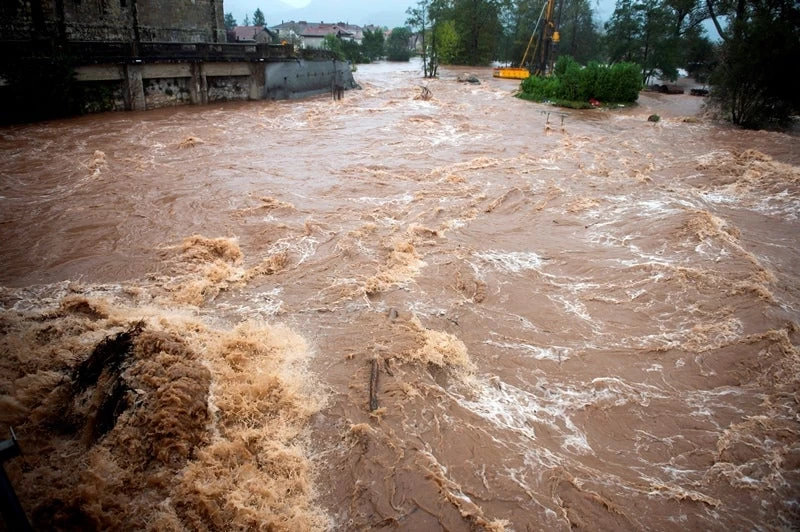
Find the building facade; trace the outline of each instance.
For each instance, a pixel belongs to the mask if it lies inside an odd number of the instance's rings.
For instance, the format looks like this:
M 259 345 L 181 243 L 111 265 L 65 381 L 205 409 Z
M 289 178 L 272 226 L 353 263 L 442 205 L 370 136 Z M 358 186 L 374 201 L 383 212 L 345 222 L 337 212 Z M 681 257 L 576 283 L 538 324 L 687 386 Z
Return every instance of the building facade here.
M 152 42 L 224 43 L 226 39 L 223 17 L 223 0 L 1 0 L 0 5 L 0 41 L 41 41 L 39 40 L 128 42 L 132 43 Z

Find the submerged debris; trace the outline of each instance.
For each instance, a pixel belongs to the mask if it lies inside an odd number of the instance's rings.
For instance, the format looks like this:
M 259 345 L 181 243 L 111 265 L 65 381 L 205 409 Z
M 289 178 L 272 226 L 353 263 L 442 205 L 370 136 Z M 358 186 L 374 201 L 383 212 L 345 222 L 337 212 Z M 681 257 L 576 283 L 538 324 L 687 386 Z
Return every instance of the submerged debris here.
M 457 82 L 463 82 L 473 84 L 481 84 L 480 80 L 475 76 L 469 73 L 460 74 L 457 78 Z

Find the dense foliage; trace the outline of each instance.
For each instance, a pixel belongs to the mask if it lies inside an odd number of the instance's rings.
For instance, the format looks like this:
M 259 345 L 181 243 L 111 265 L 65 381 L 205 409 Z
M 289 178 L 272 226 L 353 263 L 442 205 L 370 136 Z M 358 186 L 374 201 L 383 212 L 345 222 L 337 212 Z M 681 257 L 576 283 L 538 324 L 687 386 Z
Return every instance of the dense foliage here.
M 362 48 L 361 53 L 366 62 L 371 62 L 380 58 L 384 55 L 385 39 L 383 31 L 379 29 L 371 30 L 367 28 L 363 32 L 363 37 L 361 47 Z
M 397 27 L 392 30 L 385 44 L 385 51 L 387 60 L 392 61 L 409 61 L 411 55 L 411 51 L 409 47 L 409 42 L 412 36 L 411 32 L 408 28 L 402 27 Z
M 587 103 L 591 100 L 607 103 L 631 103 L 636 101 L 641 87 L 640 68 L 638 64 L 622 62 L 607 66 L 592 62 L 584 68 L 569 56 L 562 56 L 557 61 L 552 76 L 532 76 L 521 82 L 522 97 L 538 101 L 553 101 L 559 103 L 576 102 Z
M 231 30 L 235 27 L 237 26 L 237 22 L 235 18 L 233 17 L 232 13 L 229 12 L 224 14 L 224 25 L 226 29 L 227 30 Z
M 712 74 L 712 100 L 735 124 L 750 128 L 781 126 L 789 122 L 791 117 L 800 113 L 800 79 L 790 73 L 800 54 L 800 4 L 793 0 L 739 0 L 734 4 L 716 4 L 709 0 L 715 24 L 721 14 L 716 14 L 715 9 L 727 10 L 728 25 L 725 29 L 719 28 L 723 41 L 720 47 L 719 64 Z
M 264 26 L 266 23 L 265 17 L 263 12 L 262 12 L 260 8 L 257 8 L 253 14 L 253 25 L 256 26 Z

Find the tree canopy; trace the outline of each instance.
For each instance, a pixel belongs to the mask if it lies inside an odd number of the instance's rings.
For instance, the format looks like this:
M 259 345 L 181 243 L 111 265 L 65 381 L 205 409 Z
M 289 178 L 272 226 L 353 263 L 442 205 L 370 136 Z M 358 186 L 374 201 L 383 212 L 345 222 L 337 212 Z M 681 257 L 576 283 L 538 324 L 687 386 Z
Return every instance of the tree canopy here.
M 237 26 L 237 22 L 235 18 L 233 17 L 232 13 L 229 12 L 224 14 L 224 25 L 226 29 L 226 30 L 230 30 Z
M 262 26 L 266 25 L 265 17 L 263 12 L 258 7 L 253 14 L 253 26 Z
M 386 56 L 389 61 L 409 61 L 411 53 L 409 46 L 409 42 L 412 36 L 411 29 L 404 27 L 396 27 L 391 32 L 386 42 L 385 46 Z

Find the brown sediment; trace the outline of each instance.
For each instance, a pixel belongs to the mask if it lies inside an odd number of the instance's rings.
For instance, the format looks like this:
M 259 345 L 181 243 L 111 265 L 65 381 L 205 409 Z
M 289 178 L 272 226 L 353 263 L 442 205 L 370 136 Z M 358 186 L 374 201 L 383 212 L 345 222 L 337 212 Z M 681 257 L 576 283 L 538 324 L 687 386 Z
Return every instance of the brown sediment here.
M 385 264 L 380 266 L 378 273 L 366 279 L 364 283 L 364 292 L 368 295 L 374 295 L 387 290 L 394 286 L 408 282 L 416 275 L 424 264 L 411 240 L 401 238 L 395 240 L 387 246 L 388 256 Z
M 105 302 L 103 317 L 91 310 L 100 304 L 73 295 L 62 301 L 57 313 L 3 314 L 4 323 L 23 334 L 25 355 L 7 334 L 0 345 L 5 377 L 1 386 L 2 424 L 15 426 L 25 449 L 24 457 L 10 465 L 17 492 L 27 503 L 35 528 L 115 528 L 121 526 L 142 529 L 269 526 L 274 530 L 324 529 L 327 517 L 313 506 L 312 466 L 305 454 L 305 433 L 309 416 L 320 407 L 320 396 L 309 392 L 302 368 L 309 351 L 304 341 L 287 329 L 245 323 L 231 331 L 218 331 L 196 323 L 171 322 L 163 317 L 126 325 L 125 315 L 136 315 L 138 311 Z M 14 363 L 21 355 L 36 363 L 36 370 Z M 57 328 L 59 335 L 39 333 Z
M 724 186 L 731 186 L 734 190 L 745 193 L 751 190 L 761 190 L 778 192 L 788 186 L 796 187 L 800 182 L 800 171 L 797 167 L 776 161 L 770 156 L 752 148 L 740 151 L 726 152 L 716 152 L 700 158 L 698 168 L 709 174 L 710 184 L 717 187 Z
M 108 164 L 106 159 L 106 155 L 103 151 L 97 150 L 94 153 L 92 158 L 87 167 L 92 171 L 94 176 L 99 175 L 101 171 L 107 168 Z
M 740 232 L 737 228 L 729 226 L 726 221 L 713 215 L 707 211 L 696 211 L 690 213 L 690 217 L 687 221 L 682 232 L 683 235 L 692 235 L 698 240 L 702 241 L 708 238 L 722 238 L 726 240 L 738 239 L 740 236 Z
M 6 128 L 0 146 L 0 229 L 3 237 L 0 306 L 0 431 L 13 422 L 26 454 L 6 463 L 13 482 L 39 528 L 226 529 L 327 530 L 508 530 L 797 528 L 796 488 L 800 483 L 798 404 L 798 154 L 796 137 L 782 133 L 733 130 L 711 121 L 688 123 L 700 100 L 642 93 L 637 108 L 569 113 L 566 134 L 542 133 L 541 106 L 509 97 L 517 85 L 487 76 L 479 89 L 456 84 L 452 66 L 427 83 L 437 98 L 419 101 L 419 63 L 360 65 L 364 88 L 333 107 L 325 97 L 291 102 L 243 102 L 148 112 L 147 120 L 116 113 Z M 102 345 L 118 347 L 107 363 L 76 371 L 86 360 L 104 360 Z M 370 412 L 369 383 L 375 375 L 377 407 Z M 655 112 L 664 118 L 656 129 L 644 119 Z
M 460 270 L 455 272 L 455 281 L 453 287 L 456 291 L 462 294 L 469 299 L 476 303 L 481 303 L 486 299 L 488 287 L 486 283 L 470 274 L 463 274 Z
M 260 207 L 268 210 L 279 209 L 289 209 L 293 210 L 295 209 L 294 205 L 288 202 L 285 202 L 272 197 L 267 196 L 259 199 L 261 203 Z
M 199 235 L 194 235 L 183 240 L 182 245 L 183 259 L 194 262 L 211 262 L 215 260 L 222 260 L 233 263 L 238 263 L 244 257 L 238 245 L 233 239 L 225 238 L 209 238 Z
M 185 139 L 178 143 L 178 147 L 183 149 L 187 148 L 191 148 L 204 143 L 204 141 L 198 137 L 194 136 L 189 136 L 185 138 Z
M 246 273 L 239 265 L 244 257 L 238 245 L 233 239 L 223 238 L 207 238 L 200 235 L 194 235 L 185 239 L 182 244 L 182 253 L 176 263 L 176 272 L 180 276 L 164 285 L 176 303 L 200 306 L 213 299 L 229 287 L 246 279 L 262 273 L 268 273 L 270 266 L 277 266 L 281 263 L 281 258 L 265 259 L 267 261 Z
M 569 529 L 578 529 L 593 530 L 597 522 L 610 522 L 620 529 L 631 529 L 635 526 L 617 504 L 600 494 L 584 489 L 576 478 L 562 468 L 552 472 L 550 477 L 552 496 L 559 508 L 562 516 L 569 524 Z

